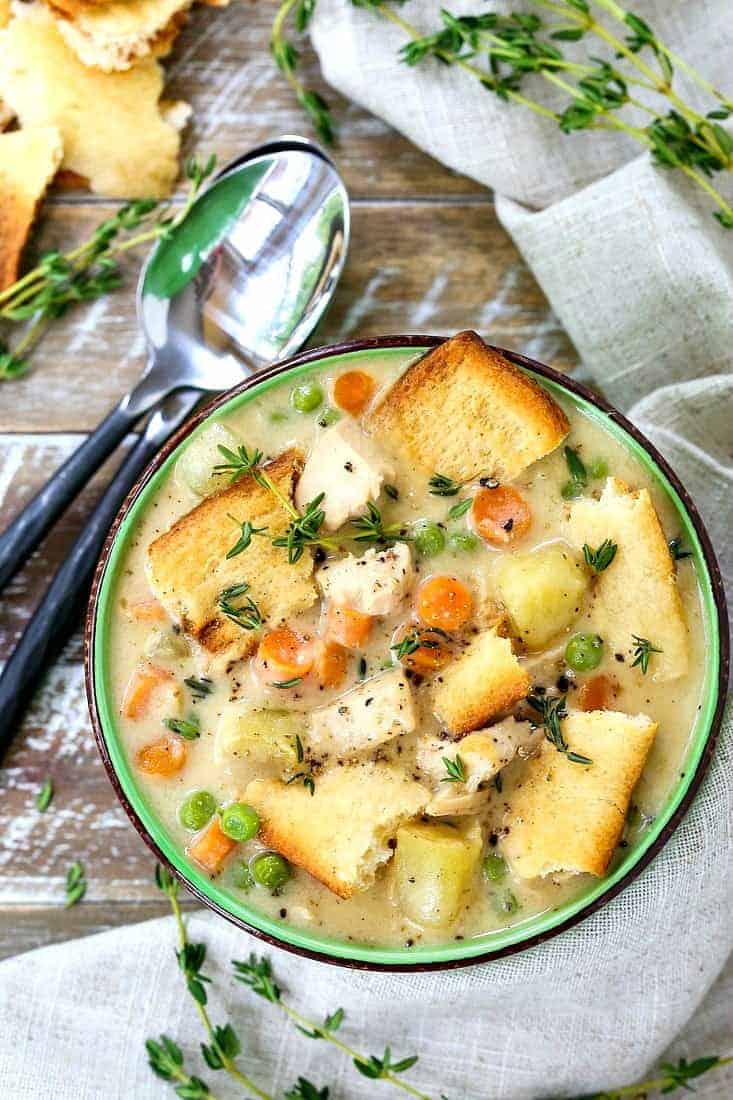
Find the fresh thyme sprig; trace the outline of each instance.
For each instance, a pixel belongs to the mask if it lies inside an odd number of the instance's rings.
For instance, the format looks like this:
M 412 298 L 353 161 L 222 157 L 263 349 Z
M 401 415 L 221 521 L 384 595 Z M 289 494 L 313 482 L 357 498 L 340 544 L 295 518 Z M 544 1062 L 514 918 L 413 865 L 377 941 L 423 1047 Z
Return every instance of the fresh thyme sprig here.
M 246 1090 L 246 1095 L 255 1097 L 259 1100 L 275 1100 L 272 1096 L 259 1087 L 236 1066 L 235 1060 L 241 1049 L 241 1043 L 232 1025 L 215 1026 L 212 1022 L 207 1007 L 208 1000 L 206 986 L 211 980 L 200 972 L 206 957 L 206 945 L 191 943 L 188 939 L 178 897 L 179 887 L 178 881 L 163 866 L 157 865 L 155 875 L 156 886 L 168 897 L 177 927 L 179 947 L 176 953 L 178 964 L 208 1038 L 208 1044 L 202 1044 L 202 1054 L 209 1068 L 216 1071 L 223 1070 Z
M 283 999 L 282 991 L 276 981 L 268 959 L 251 954 L 247 962 L 233 961 L 236 978 L 251 989 L 256 994 L 279 1008 L 296 1026 L 300 1033 L 311 1039 L 326 1040 L 351 1058 L 356 1069 L 363 1075 L 373 1080 L 382 1080 L 420 1100 L 430 1100 L 429 1096 L 402 1079 L 400 1075 L 413 1066 L 418 1060 L 417 1056 L 410 1056 L 394 1062 L 388 1046 L 382 1056 L 364 1055 L 342 1041 L 336 1035 L 344 1019 L 344 1011 L 340 1009 L 325 1017 L 323 1024 L 317 1024 L 302 1015 Z
M 682 1088 L 689 1092 L 695 1092 L 689 1082 L 711 1071 L 733 1063 L 733 1056 L 722 1057 L 716 1056 L 703 1056 L 689 1062 L 683 1057 L 676 1063 L 662 1063 L 660 1076 L 638 1083 L 580 1097 L 574 1100 L 624 1100 L 628 1098 L 635 1100 L 643 1100 L 659 1090 L 664 1096 Z
M 84 867 L 81 862 L 75 861 L 69 867 L 67 871 L 65 886 L 66 897 L 65 908 L 71 908 L 82 900 L 86 893 L 87 886 Z
M 441 779 L 441 782 L 462 783 L 466 783 L 468 777 L 464 762 L 460 755 L 457 753 L 453 760 L 447 757 L 443 757 L 442 761 L 446 769 L 447 775 Z
M 448 520 L 454 520 L 459 519 L 471 509 L 473 502 L 473 498 L 468 497 L 458 501 L 452 505 L 448 512 Z
M 54 792 L 54 787 L 52 778 L 48 777 L 44 782 L 38 792 L 35 801 L 36 807 L 40 813 L 45 813 L 49 807 L 53 798 Z
M 145 1043 L 150 1069 L 161 1079 L 170 1082 L 176 1082 L 174 1090 L 180 1100 L 217 1100 L 206 1083 L 199 1077 L 190 1075 L 185 1071 L 183 1054 L 179 1046 L 165 1034 L 161 1034 L 158 1040 L 148 1039 Z
M 261 628 L 263 624 L 262 613 L 252 598 L 248 595 L 244 603 L 236 606 L 233 601 L 246 594 L 250 587 L 247 581 L 232 586 L 222 591 L 218 600 L 218 606 L 224 615 L 236 624 L 247 630 L 256 630 Z
M 288 20 L 292 15 L 295 28 L 301 35 L 306 30 L 316 6 L 316 0 L 284 0 L 278 8 L 272 26 L 270 48 L 275 62 L 294 92 L 297 100 L 309 116 L 318 135 L 327 144 L 331 144 L 335 138 L 335 127 L 328 104 L 320 94 L 306 88 L 296 74 L 300 52 L 286 36 L 284 29 Z
M 651 653 L 661 653 L 663 651 L 655 646 L 647 639 L 638 636 L 634 634 L 632 636 L 634 643 L 634 660 L 631 667 L 640 667 L 642 674 L 646 674 L 648 670 Z
M 25 324 L 25 331 L 11 348 L 0 342 L 0 381 L 18 377 L 28 368 L 30 354 L 51 321 L 59 317 L 75 304 L 94 300 L 116 289 L 122 283 L 122 273 L 118 263 L 119 257 L 130 250 L 170 234 L 187 216 L 205 181 L 213 172 L 216 161 L 213 156 L 203 163 L 191 158 L 184 171 L 190 187 L 185 201 L 177 211 L 169 203 L 162 205 L 154 200 L 141 199 L 127 203 L 95 229 L 90 239 L 67 253 L 47 252 L 35 267 L 9 287 L 0 292 L 0 321 Z
M 186 740 L 195 740 L 199 738 L 201 732 L 199 715 L 193 714 L 189 719 L 167 718 L 163 720 L 164 726 L 174 733 Z
M 228 561 L 237 556 L 250 547 L 253 537 L 257 535 L 262 535 L 267 531 L 266 527 L 255 528 L 249 520 L 240 521 L 232 515 L 228 516 L 240 529 L 240 535 L 225 556 Z
M 553 697 L 530 694 L 527 698 L 527 702 L 541 717 L 546 739 L 571 762 L 583 765 L 592 765 L 592 759 L 571 750 L 562 732 L 561 720 L 567 716 L 566 701 L 566 696 Z
M 371 500 L 367 505 L 367 511 L 360 516 L 355 517 L 352 522 L 353 531 L 346 535 L 356 542 L 364 544 L 386 545 L 399 539 L 404 541 L 410 539 L 404 525 L 397 523 L 385 525 L 379 508 Z
M 209 678 L 205 677 L 197 678 L 192 676 L 184 679 L 184 683 L 190 690 L 194 699 L 199 700 L 204 698 L 213 692 L 213 683 Z
M 433 627 L 428 629 L 417 628 L 407 633 L 401 640 L 390 647 L 397 660 L 401 661 L 421 649 L 439 649 L 441 643 L 434 635 L 439 635 L 447 639 L 449 635 L 439 628 Z
M 583 545 L 583 553 L 586 564 L 592 568 L 597 575 L 609 567 L 616 555 L 618 547 L 611 539 L 605 539 L 595 551 L 587 543 Z
M 430 478 L 428 484 L 430 494 L 439 496 L 448 497 L 457 495 L 463 486 L 464 482 L 460 482 L 440 473 L 436 472 Z

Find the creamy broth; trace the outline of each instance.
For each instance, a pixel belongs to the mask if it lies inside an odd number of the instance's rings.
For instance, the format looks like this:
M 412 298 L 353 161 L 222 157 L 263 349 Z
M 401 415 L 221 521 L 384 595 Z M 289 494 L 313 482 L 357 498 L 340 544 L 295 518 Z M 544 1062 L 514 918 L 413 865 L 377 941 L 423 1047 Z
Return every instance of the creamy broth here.
M 238 846 L 218 876 L 220 885 L 238 899 L 287 924 L 362 943 L 401 946 L 474 937 L 556 907 L 589 888 L 589 876 L 558 874 L 528 880 L 513 876 L 510 867 L 499 885 L 479 875 L 457 919 L 447 927 L 421 926 L 404 916 L 398 903 L 392 866 L 382 866 L 372 887 L 343 900 L 297 866 L 283 889 L 273 892 L 256 885 L 245 892 L 237 886 L 242 865 L 264 846 L 256 838 Z M 207 671 L 191 645 L 189 655 L 153 658 L 181 683 L 186 677 L 210 676 L 213 689 L 202 699 L 183 689 L 183 715 L 197 714 L 201 737 L 186 742 L 187 760 L 182 772 L 164 779 L 137 772 L 141 789 L 181 851 L 191 843 L 192 833 L 178 822 L 181 800 L 192 790 L 209 790 L 219 805 L 243 799 L 245 787 L 259 769 L 245 759 L 223 758 L 216 750 L 216 732 L 223 714 L 233 707 L 270 706 L 305 713 L 325 704 L 394 663 L 395 629 L 407 619 L 404 605 L 397 613 L 376 620 L 367 644 L 349 655 L 347 680 L 337 688 L 320 688 L 307 679 L 289 690 L 268 689 L 254 673 L 251 660 L 227 670 Z M 677 563 L 677 581 L 686 616 L 690 655 L 690 671 L 681 678 L 656 684 L 652 666 L 646 676 L 604 646 L 601 664 L 591 673 L 569 672 L 563 654 L 570 636 L 591 629 L 590 612 L 583 612 L 539 654 L 518 655 L 530 670 L 532 685 L 565 692 L 570 711 L 585 680 L 606 673 L 617 686 L 612 708 L 630 714 L 648 714 L 660 728 L 633 797 L 634 813 L 626 833 L 645 828 L 664 802 L 679 773 L 701 698 L 704 664 L 704 642 L 699 589 L 692 562 L 683 559 Z M 201 499 L 172 471 L 139 521 L 117 579 L 110 657 L 115 708 L 120 715 L 127 685 L 169 626 L 132 619 L 130 610 L 152 598 L 145 569 L 147 546 Z M 514 483 L 529 503 L 533 520 L 527 535 L 507 549 L 498 549 L 479 538 L 472 550 L 446 548 L 432 557 L 412 553 L 418 580 L 437 574 L 450 574 L 468 584 L 477 608 L 496 597 L 496 570 L 503 557 L 567 537 L 563 525 L 569 506 L 560 493 L 569 476 L 562 446 L 527 469 Z M 355 366 L 341 362 L 307 376 L 321 383 L 327 402 L 311 413 L 298 413 L 289 403 L 293 382 L 286 380 L 220 419 L 243 442 L 272 456 L 295 444 L 306 456 L 324 427 L 319 426 L 336 376 Z M 679 535 L 674 508 L 631 454 L 598 424 L 566 403 L 562 405 L 570 422 L 568 441 L 589 467 L 602 458 L 609 472 L 635 488 L 648 488 L 668 538 Z M 377 500 L 385 523 L 399 523 L 411 531 L 416 521 L 428 519 L 444 525 L 445 533 L 470 531 L 470 515 L 447 521 L 448 509 L 472 490 L 450 498 L 429 494 L 425 474 L 400 463 L 392 480 L 400 495 L 396 501 L 383 492 Z M 517 759 L 504 768 L 501 784 L 488 784 L 481 820 L 486 853 L 501 853 L 501 830 L 508 794 L 525 761 Z M 168 703 L 154 701 L 144 718 L 118 718 L 133 771 L 138 752 L 160 735 Z M 398 738 L 400 762 L 414 770 L 416 736 L 442 730 L 430 706 L 431 682 L 412 682 L 420 719 L 417 732 Z M 409 354 L 361 357 L 356 365 L 386 388 L 415 356 Z M 320 600 L 311 610 L 288 623 L 303 635 L 315 635 L 322 628 Z M 606 478 L 590 479 L 585 493 L 598 497 Z M 392 741 L 382 754 L 392 759 L 397 747 Z M 344 543 L 344 552 L 364 552 Z M 450 743 L 450 756 L 461 747 Z

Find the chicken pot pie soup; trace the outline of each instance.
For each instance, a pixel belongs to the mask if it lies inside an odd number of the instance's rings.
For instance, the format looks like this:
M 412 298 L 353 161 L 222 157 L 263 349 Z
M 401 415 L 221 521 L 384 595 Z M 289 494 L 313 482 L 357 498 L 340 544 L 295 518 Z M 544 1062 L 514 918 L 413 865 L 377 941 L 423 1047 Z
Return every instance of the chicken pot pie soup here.
M 343 943 L 401 949 L 468 941 L 566 907 L 602 883 L 653 825 L 679 779 L 706 688 L 702 592 L 673 501 L 620 437 L 554 386 L 544 386 L 467 331 L 421 355 L 409 348 L 324 359 L 308 372 L 283 373 L 249 400 L 234 399 L 189 436 L 159 472 L 106 580 L 108 702 L 131 779 L 191 876 L 210 880 L 224 909 Z

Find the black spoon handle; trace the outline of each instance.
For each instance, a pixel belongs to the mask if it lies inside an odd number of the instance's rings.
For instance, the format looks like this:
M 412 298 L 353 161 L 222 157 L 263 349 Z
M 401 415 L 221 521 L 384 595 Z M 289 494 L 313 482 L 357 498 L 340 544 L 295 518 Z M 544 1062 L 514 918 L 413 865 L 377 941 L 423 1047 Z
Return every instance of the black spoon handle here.
M 82 488 L 129 431 L 139 414 L 130 412 L 121 404 L 113 409 L 97 428 L 63 464 L 3 533 L 0 537 L 0 592 L 22 566 L 50 528 Z
M 62 648 L 76 626 L 85 606 L 94 572 L 103 544 L 121 504 L 145 467 L 158 451 L 164 441 L 185 418 L 201 395 L 187 391 L 168 399 L 164 410 L 175 410 L 171 416 L 156 412 L 144 433 L 123 462 L 48 588 L 0 676 L 0 758 L 9 744 L 17 724 L 31 698 L 39 677 Z

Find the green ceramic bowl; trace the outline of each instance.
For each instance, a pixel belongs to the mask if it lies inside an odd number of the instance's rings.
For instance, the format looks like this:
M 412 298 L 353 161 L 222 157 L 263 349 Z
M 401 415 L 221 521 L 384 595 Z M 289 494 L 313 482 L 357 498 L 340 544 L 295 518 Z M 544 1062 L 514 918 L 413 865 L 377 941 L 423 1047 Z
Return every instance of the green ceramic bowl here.
M 438 969 L 484 962 L 533 946 L 565 930 L 605 904 L 633 880 L 665 844 L 692 801 L 711 756 L 722 716 L 728 665 L 728 634 L 724 595 L 719 570 L 702 522 L 686 491 L 654 447 L 624 417 L 576 383 L 545 366 L 508 351 L 503 354 L 598 423 L 631 451 L 672 501 L 686 545 L 691 549 L 702 593 L 707 652 L 704 695 L 678 781 L 652 826 L 625 853 L 608 877 L 589 884 L 585 892 L 568 903 L 505 928 L 462 941 L 406 948 L 359 944 L 292 927 L 265 916 L 191 865 L 150 807 L 129 764 L 120 736 L 110 688 L 109 631 L 117 576 L 137 520 L 150 503 L 176 459 L 180 445 L 210 417 L 219 418 L 283 381 L 301 377 L 330 360 L 334 364 L 357 363 L 375 352 L 382 354 L 418 353 L 442 342 L 438 337 L 404 336 L 358 342 L 304 353 L 265 372 L 215 400 L 177 433 L 139 480 L 120 511 L 101 556 L 91 596 L 86 627 L 86 667 L 89 704 L 100 751 L 114 788 L 129 817 L 158 860 L 167 865 L 203 904 L 260 938 L 298 953 L 345 966 L 378 969 Z

